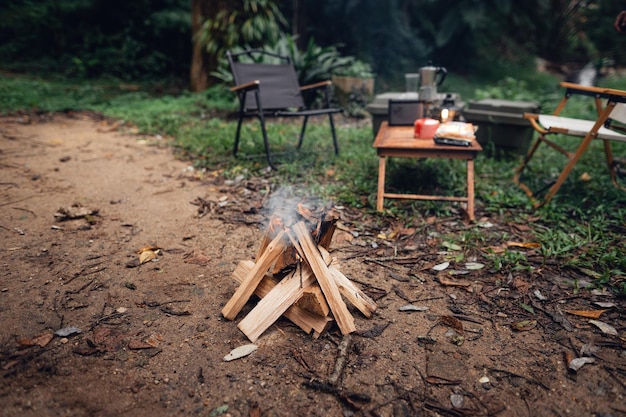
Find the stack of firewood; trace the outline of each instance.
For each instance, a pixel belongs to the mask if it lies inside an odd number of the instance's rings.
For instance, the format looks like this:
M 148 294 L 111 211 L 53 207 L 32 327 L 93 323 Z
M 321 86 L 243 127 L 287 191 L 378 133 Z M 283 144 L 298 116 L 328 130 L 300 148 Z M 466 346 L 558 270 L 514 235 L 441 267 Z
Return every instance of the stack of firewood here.
M 324 212 L 321 216 L 317 216 L 299 204 L 296 218 L 290 225 L 285 224 L 285 220 L 278 217 L 273 218 L 264 236 L 254 261 L 241 261 L 232 275 L 240 284 L 232 297 L 222 309 L 223 317 L 233 321 L 254 293 L 261 301 L 239 322 L 238 327 L 253 343 L 277 320 L 283 315 L 307 333 L 317 338 L 328 328 L 334 319 L 343 335 L 356 331 L 353 317 L 349 311 L 344 299 L 369 318 L 377 307 L 374 301 L 361 291 L 339 270 L 337 261 L 331 257 L 328 251 L 337 223 L 337 217 Z

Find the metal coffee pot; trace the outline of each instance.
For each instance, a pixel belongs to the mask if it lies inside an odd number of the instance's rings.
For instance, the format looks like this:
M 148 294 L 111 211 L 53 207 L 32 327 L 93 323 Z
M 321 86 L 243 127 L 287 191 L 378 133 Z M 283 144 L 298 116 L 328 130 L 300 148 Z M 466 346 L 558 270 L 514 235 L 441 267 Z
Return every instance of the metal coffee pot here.
M 419 68 L 419 83 L 420 81 L 419 90 L 419 96 L 420 100 L 429 101 L 435 101 L 437 98 L 437 87 L 441 85 L 445 79 L 447 74 L 446 68 L 442 67 L 427 66 Z

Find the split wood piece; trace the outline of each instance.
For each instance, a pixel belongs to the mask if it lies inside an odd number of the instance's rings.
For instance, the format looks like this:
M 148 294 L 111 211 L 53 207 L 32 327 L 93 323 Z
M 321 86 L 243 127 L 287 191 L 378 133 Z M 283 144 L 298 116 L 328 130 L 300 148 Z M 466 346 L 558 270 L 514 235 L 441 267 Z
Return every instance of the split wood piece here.
M 300 307 L 296 303 L 286 310 L 283 315 L 308 334 L 312 334 L 315 340 L 328 329 L 332 322 L 332 318 L 325 316 L 320 316 L 312 313 Z M 267 273 L 255 290 L 255 295 L 262 299 L 277 285 L 279 281 Z M 237 282 L 242 282 L 255 265 L 252 261 L 240 261 L 233 273 L 233 277 Z
M 253 343 L 276 321 L 302 296 L 304 289 L 316 283 L 315 277 L 310 268 L 305 266 L 302 270 L 288 276 L 279 281 L 259 302 L 237 326 Z
M 293 245 L 302 255 L 304 261 L 309 264 L 314 275 L 317 280 L 342 334 L 348 334 L 356 331 L 354 320 L 341 296 L 332 274 L 324 261 L 318 248 L 313 241 L 309 231 L 303 222 L 299 222 L 292 226 L 291 230 L 294 234 L 288 233 Z
M 339 263 L 336 259 L 333 259 L 329 266 L 329 270 L 338 287 L 340 292 L 346 299 L 351 304 L 359 310 L 362 314 L 368 318 L 370 318 L 373 312 L 375 312 L 377 308 L 377 304 L 368 296 L 364 293 L 348 278 L 335 266 Z M 323 248 L 319 248 L 323 258 L 328 262 L 331 257 L 329 253 Z
M 279 275 L 283 273 L 294 269 L 297 265 L 297 260 L 295 247 L 288 245 L 284 249 L 278 257 L 270 272 L 274 275 Z
M 330 313 L 330 309 L 326 301 L 319 285 L 315 284 L 304 289 L 301 297 L 296 303 L 296 305 L 308 311 L 317 315 L 324 316 L 328 316 Z
M 286 244 L 283 238 L 285 233 L 282 229 L 268 245 L 266 249 L 263 253 L 256 261 L 254 266 L 248 275 L 244 279 L 231 298 L 222 309 L 223 316 L 229 320 L 233 320 L 247 302 L 266 273 L 283 250 Z
M 272 236 L 275 235 L 277 230 L 283 229 L 283 224 L 282 219 L 276 217 L 272 217 L 269 222 L 269 226 L 263 236 L 263 238 L 259 247 L 256 255 L 255 260 L 259 259 L 265 251 L 267 247 L 272 240 Z
M 266 251 L 267 247 L 271 241 L 271 238 L 269 229 L 268 229 L 263 236 L 262 240 L 258 249 L 256 255 L 254 259 L 257 260 L 262 256 L 265 251 Z
M 278 257 L 271 269 L 271 273 L 274 275 L 278 275 L 283 272 L 295 267 L 297 262 L 295 249 L 290 246 L 286 246 Z M 255 257 L 255 259 L 259 259 L 263 255 L 272 239 L 273 229 L 277 227 L 280 223 L 276 221 L 272 221 L 273 226 L 269 227 L 264 235 Z
M 317 238 L 318 245 L 326 249 L 329 249 L 333 236 L 337 226 L 338 218 L 331 216 L 327 216 L 323 221 L 321 221 L 318 227 L 319 229 L 319 234 Z
M 321 246 L 328 249 L 331 243 L 338 219 L 335 215 L 322 214 L 321 219 L 316 218 L 311 211 L 300 205 L 298 205 L 298 213 L 308 221 L 307 226 L 311 228 L 311 233 L 314 240 Z M 271 271 L 272 274 L 277 275 L 296 268 L 297 264 L 296 252 L 293 247 L 286 247 L 285 249 L 277 259 Z M 257 260 L 262 255 L 271 239 L 271 236 L 276 228 L 283 226 L 281 218 L 276 217 L 270 220 L 270 225 L 264 235 L 256 256 Z

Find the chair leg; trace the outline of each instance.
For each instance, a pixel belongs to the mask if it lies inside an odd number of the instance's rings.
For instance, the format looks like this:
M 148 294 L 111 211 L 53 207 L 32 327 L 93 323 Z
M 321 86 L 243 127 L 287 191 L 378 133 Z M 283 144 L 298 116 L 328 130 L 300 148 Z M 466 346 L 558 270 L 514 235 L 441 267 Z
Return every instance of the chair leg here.
M 238 93 L 239 102 L 239 106 L 238 115 L 239 116 L 237 125 L 236 134 L 233 151 L 233 155 L 236 157 L 237 156 L 240 139 L 241 129 L 243 121 L 245 117 L 245 113 L 244 106 L 246 94 L 245 92 L 241 93 Z
M 334 123 L 334 121 L 332 113 L 328 113 L 329 119 L 329 120 L 333 141 L 333 143 L 335 151 L 335 155 L 339 155 L 339 149 L 336 134 Z
M 333 140 L 333 143 L 335 151 L 335 155 L 339 155 L 339 150 L 334 123 L 333 114 L 328 112 L 330 126 Z M 327 109 L 331 107 L 330 93 L 330 86 L 327 86 L 325 90 L 324 91 L 324 95 Z
M 591 142 L 597 135 L 597 128 L 595 131 L 591 130 L 583 140 L 573 156 L 570 157 L 568 163 L 561 172 L 558 178 L 546 194 L 543 205 L 549 203 L 554 196 L 565 181 L 574 167 L 582 156 L 586 151 L 588 147 Z
M 262 134 L 263 138 L 266 157 L 268 164 L 273 170 L 277 170 L 277 168 L 273 163 L 271 158 L 271 154 L 269 144 L 265 123 L 264 117 L 262 113 L 259 113 L 258 117 L 261 125 Z
M 236 135 L 234 144 L 233 153 L 234 156 L 237 156 L 239 143 L 240 141 L 240 136 L 243 119 L 243 115 L 240 115 L 238 122 L 236 131 Z
M 303 123 L 300 134 L 299 139 L 297 146 L 297 149 L 300 149 L 302 145 L 304 136 L 308 121 L 308 116 L 304 116 Z
M 542 137 L 540 135 L 535 141 L 520 165 L 516 170 L 513 178 L 513 182 L 521 188 L 525 193 L 533 202 L 534 205 L 536 202 L 533 191 L 525 184 L 522 182 L 521 177 L 525 168 L 537 150 L 539 146 L 542 141 Z
M 604 145 L 607 162 L 608 167 L 611 180 L 615 187 L 620 188 L 618 189 L 626 190 L 626 187 L 622 186 L 618 181 L 617 176 L 616 164 L 617 165 L 616 161 L 613 156 L 611 144 L 609 140 L 604 140 Z

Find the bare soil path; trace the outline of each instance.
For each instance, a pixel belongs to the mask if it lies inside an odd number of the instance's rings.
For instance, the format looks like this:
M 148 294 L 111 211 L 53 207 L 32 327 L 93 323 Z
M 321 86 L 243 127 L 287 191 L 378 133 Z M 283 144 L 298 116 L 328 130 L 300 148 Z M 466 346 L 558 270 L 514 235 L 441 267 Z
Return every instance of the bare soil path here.
M 449 233 L 468 233 L 475 227 L 489 227 L 495 235 L 522 242 L 533 239 L 524 225 L 501 224 L 496 218 L 484 218 L 476 225 L 465 224 L 458 219 L 424 219 L 422 228 L 409 228 L 357 210 L 338 208 L 342 218 L 330 251 L 342 264 L 341 270 L 378 303 L 378 310 L 370 320 L 353 311 L 358 332 L 344 338 L 335 325 L 317 340 L 282 318 L 257 340 L 258 350 L 246 357 L 226 363 L 223 359 L 233 348 L 250 343 L 234 321 L 225 320 L 219 312 L 237 288 L 231 274 L 239 261 L 254 258 L 262 236 L 273 189 L 265 178 L 225 180 L 218 172 L 198 172 L 174 157 L 161 138 L 141 137 L 89 114 L 64 114 L 33 118 L 18 116 L 0 118 L 0 416 L 322 416 L 626 416 L 625 302 L 605 293 L 572 290 L 573 272 L 537 261 L 536 270 L 503 275 L 492 272 L 479 253 L 466 253 L 462 261 L 453 247 L 445 248 L 443 236 Z M 602 328 L 573 311 L 603 311 L 596 319 L 611 328 Z M 138 252 L 150 246 L 154 258 L 142 264 Z M 581 358 L 578 372 L 567 367 L 574 358 Z M 439 272 L 432 268 L 445 262 L 451 265 Z M 521 249 L 529 258 L 538 255 L 531 250 Z

